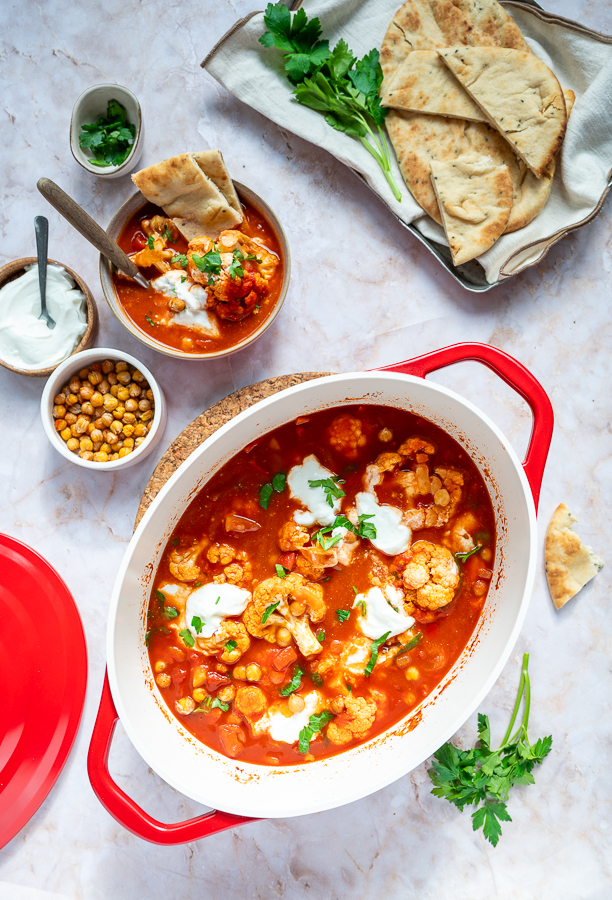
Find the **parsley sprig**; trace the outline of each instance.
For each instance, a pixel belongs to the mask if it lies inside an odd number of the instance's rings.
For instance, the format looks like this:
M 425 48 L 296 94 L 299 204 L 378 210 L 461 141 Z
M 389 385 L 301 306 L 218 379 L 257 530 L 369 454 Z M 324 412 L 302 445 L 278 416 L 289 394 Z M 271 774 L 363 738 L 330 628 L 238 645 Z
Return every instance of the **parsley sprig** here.
M 368 663 L 365 668 L 364 673 L 366 677 L 370 676 L 378 660 L 379 650 L 381 646 L 389 637 L 392 632 L 388 631 L 372 643 L 371 648 L 371 654 Z
M 551 750 L 552 736 L 541 738 L 531 745 L 528 740 L 527 729 L 530 710 L 531 692 L 528 670 L 529 655 L 524 653 L 519 689 L 511 720 L 501 745 L 497 750 L 492 750 L 489 720 L 486 715 L 478 714 L 479 747 L 465 752 L 446 742 L 434 755 L 436 762 L 428 773 L 434 786 L 431 793 L 454 804 L 462 811 L 467 804 L 480 807 L 472 814 L 472 826 L 474 831 L 482 827 L 486 839 L 495 847 L 501 835 L 501 821 L 512 821 L 506 806 L 510 789 L 515 785 L 534 784 L 534 779 L 531 773 L 536 764 L 540 764 Z M 523 697 L 524 701 L 523 717 L 517 731 L 513 731 Z
M 328 710 L 323 710 L 320 714 L 310 715 L 308 725 L 301 729 L 299 735 L 298 752 L 305 754 L 308 752 L 310 742 L 316 733 L 320 732 L 335 716 Z
M 308 19 L 303 9 L 299 9 L 292 18 L 287 6 L 280 2 L 275 5 L 270 2 L 263 17 L 267 30 L 260 38 L 260 43 L 267 48 L 275 47 L 282 52 L 288 79 L 294 87 L 293 95 L 299 103 L 324 114 L 326 122 L 335 129 L 357 138 L 378 163 L 397 200 L 401 201 L 401 194 L 392 177 L 388 144 L 382 127 L 388 111 L 380 105 L 379 88 L 383 77 L 378 50 L 374 49 L 359 60 L 352 53 L 343 39 L 330 51 L 328 40 L 321 40 L 321 26 L 318 18 Z
M 352 522 L 345 516 L 336 516 L 332 525 L 324 527 L 320 529 L 311 536 L 314 543 L 318 542 L 324 551 L 326 551 L 341 541 L 344 535 L 340 533 L 329 538 L 324 536 L 338 528 L 344 528 L 363 538 L 375 539 L 377 534 L 375 525 L 365 520 L 373 518 L 373 515 L 367 514 L 363 514 L 358 517 L 358 527 L 354 526 Z M 314 484 L 310 482 L 311 487 Z
M 285 697 L 300 689 L 301 685 L 301 680 L 304 673 L 300 667 L 296 666 L 294 669 L 293 675 L 291 679 L 280 691 L 281 696 Z
M 106 117 L 100 116 L 94 124 L 82 124 L 79 139 L 79 146 L 84 149 L 90 149 L 96 158 L 87 160 L 92 164 L 99 167 L 104 167 L 120 165 L 126 160 L 132 149 L 136 132 L 135 125 L 128 122 L 125 107 L 116 100 L 112 98 L 108 103 Z
M 483 548 L 482 544 L 477 544 L 474 548 L 469 551 L 465 552 L 455 553 L 454 556 L 458 564 L 461 565 L 466 562 L 466 560 L 479 551 Z
M 207 282 L 209 286 L 215 284 L 215 278 L 220 275 L 222 267 L 222 260 L 215 244 L 213 244 L 213 248 L 205 254 L 201 256 L 192 253 L 192 261 L 200 271 L 207 274 Z
M 259 497 L 259 502 L 261 507 L 265 510 L 267 510 L 271 497 L 272 499 L 273 492 L 281 493 L 285 490 L 286 484 L 286 474 L 283 472 L 278 472 L 273 477 L 271 482 L 267 482 L 261 486 Z
M 310 488 L 322 487 L 326 495 L 326 500 L 329 506 L 333 508 L 335 499 L 340 499 L 346 496 L 344 491 L 338 486 L 345 482 L 337 476 L 332 476 L 326 479 L 310 480 L 308 483 Z

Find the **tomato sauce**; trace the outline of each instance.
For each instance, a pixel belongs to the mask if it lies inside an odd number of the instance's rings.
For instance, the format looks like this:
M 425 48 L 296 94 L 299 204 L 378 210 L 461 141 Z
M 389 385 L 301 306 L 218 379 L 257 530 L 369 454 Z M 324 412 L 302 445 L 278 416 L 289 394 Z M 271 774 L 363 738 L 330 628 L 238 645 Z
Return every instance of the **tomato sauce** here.
M 240 321 L 231 321 L 216 317 L 220 333 L 219 337 L 210 337 L 195 329 L 176 324 L 166 325 L 155 322 L 155 312 L 165 313 L 168 298 L 152 288 L 146 290 L 136 283 L 115 273 L 113 278 L 120 304 L 135 326 L 152 340 L 187 353 L 199 354 L 222 351 L 235 346 L 257 331 L 273 311 L 279 298 L 284 278 L 284 268 L 280 245 L 273 228 L 266 218 L 248 202 L 241 200 L 244 219 L 238 230 L 250 237 L 259 239 L 269 251 L 280 260 L 271 279 L 268 292 L 251 314 Z M 146 236 L 140 224 L 155 215 L 164 215 L 163 210 L 149 203 L 131 216 L 120 233 L 117 243 L 129 255 L 146 247 Z M 178 239 L 168 245 L 177 254 L 186 254 L 188 242 L 180 233 Z M 143 270 L 144 277 L 150 281 L 161 274 L 155 267 Z
M 382 406 L 364 405 L 324 410 L 279 427 L 236 455 L 210 480 L 186 510 L 169 541 L 157 571 L 148 611 L 148 648 L 154 676 L 169 684 L 159 690 L 169 709 L 196 738 L 220 753 L 261 765 L 291 765 L 328 757 L 378 735 L 417 708 L 449 671 L 466 646 L 483 611 L 493 567 L 495 542 L 494 514 L 486 486 L 474 462 L 454 439 L 430 422 L 407 411 Z M 341 479 L 343 515 L 353 505 L 356 493 L 363 490 L 365 468 L 381 454 L 395 452 L 406 439 L 416 435 L 435 445 L 430 467 L 452 467 L 462 475 L 461 498 L 450 519 L 441 527 L 425 527 L 412 533 L 412 544 L 423 540 L 457 553 L 457 541 L 466 540 L 479 549 L 466 558 L 459 556 L 460 579 L 452 602 L 437 610 L 415 608 L 413 633 L 421 636 L 410 651 L 394 655 L 400 647 L 392 639 L 386 643 L 391 651 L 369 676 L 348 674 L 343 693 L 376 703 L 376 719 L 365 735 L 339 745 L 327 739 L 324 728 L 312 737 L 307 755 L 297 745 L 275 741 L 267 734 L 256 736 L 232 701 L 212 709 L 210 698 L 188 715 L 177 714 L 176 703 L 194 695 L 193 678 L 197 666 L 208 675 L 197 696 L 215 697 L 222 686 L 245 686 L 244 667 L 256 663 L 262 671 L 256 683 L 270 704 L 279 700 L 279 690 L 290 682 L 297 666 L 302 670 L 300 694 L 318 689 L 328 710 L 333 708 L 338 691 L 332 662 L 359 633 L 355 596 L 371 589 L 375 572 L 401 586 L 402 558 L 384 555 L 363 537 L 350 563 L 327 568 L 315 583 L 320 584 L 327 610 L 324 619 L 311 626 L 324 648 L 319 654 L 305 658 L 292 640 L 287 649 L 254 637 L 236 665 L 226 665 L 183 642 L 178 632 L 180 621 L 166 618 L 158 587 L 176 580 L 169 568 L 173 555 L 194 548 L 197 576 L 191 571 L 187 589 L 224 577 L 231 570 L 209 550 L 218 545 L 233 548 L 237 555 L 233 562 L 245 566 L 243 586 L 251 592 L 258 583 L 275 575 L 277 563 L 293 571 L 299 552 L 283 552 L 279 545 L 279 531 L 302 506 L 285 490 L 273 491 L 266 510 L 260 504 L 260 490 L 278 473 L 286 473 L 311 453 Z M 403 507 L 405 497 L 397 479 L 418 467 L 420 458 L 406 458 L 397 474 L 387 473 L 376 489 L 379 503 Z M 360 422 L 362 441 L 349 456 L 329 438 L 340 415 Z M 241 532 L 225 530 L 236 518 L 256 523 L 256 530 Z M 419 495 L 414 509 L 430 507 L 434 496 Z

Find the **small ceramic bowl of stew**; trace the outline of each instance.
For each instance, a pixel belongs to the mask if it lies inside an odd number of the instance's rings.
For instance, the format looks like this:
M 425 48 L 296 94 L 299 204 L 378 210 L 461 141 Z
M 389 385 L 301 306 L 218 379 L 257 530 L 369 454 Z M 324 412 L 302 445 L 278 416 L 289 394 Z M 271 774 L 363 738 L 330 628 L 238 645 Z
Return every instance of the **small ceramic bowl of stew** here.
M 222 233 L 214 246 L 223 252 L 224 235 L 235 235 L 237 230 L 245 236 L 241 251 L 233 250 L 238 274 L 248 274 L 254 258 L 260 271 L 269 262 L 271 273 L 264 288 L 256 288 L 249 300 L 241 298 L 234 302 L 219 302 L 212 308 L 204 309 L 207 287 L 213 283 L 209 271 L 195 272 L 201 283 L 194 284 L 190 277 L 193 267 L 187 256 L 190 247 L 195 255 L 194 241 L 190 245 L 162 210 L 151 203 L 139 192 L 128 199 L 111 220 L 106 232 L 137 264 L 145 277 L 153 285 L 147 290 L 115 269 L 105 257 L 100 259 L 100 275 L 104 295 L 112 311 L 133 336 L 148 346 L 167 355 L 183 359 L 209 359 L 228 355 L 246 347 L 262 335 L 278 315 L 287 291 L 290 274 L 290 258 L 287 240 L 278 218 L 260 197 L 244 185 L 234 182 L 243 210 L 244 220 L 238 229 Z M 165 272 L 159 267 L 141 265 L 147 250 L 156 248 L 162 242 L 170 268 Z M 206 249 L 204 238 L 201 254 L 194 259 L 203 260 Z

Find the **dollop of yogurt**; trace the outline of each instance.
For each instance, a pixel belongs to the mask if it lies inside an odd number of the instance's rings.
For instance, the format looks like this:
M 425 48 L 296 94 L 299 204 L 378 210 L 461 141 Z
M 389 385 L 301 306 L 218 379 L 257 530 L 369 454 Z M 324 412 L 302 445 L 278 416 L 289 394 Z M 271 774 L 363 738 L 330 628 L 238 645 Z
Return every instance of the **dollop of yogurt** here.
M 311 454 L 305 458 L 302 464 L 291 468 L 287 477 L 287 482 L 292 498 L 296 500 L 306 509 L 302 511 L 296 510 L 293 517 L 296 523 L 308 527 L 317 523 L 324 526 L 332 524 L 340 510 L 341 498 L 332 498 L 333 506 L 329 505 L 327 492 L 321 487 L 310 487 L 309 482 L 329 479 L 335 477 L 333 472 L 321 465 L 316 456 Z
M 303 696 L 305 705 L 303 710 L 287 716 L 279 709 L 272 708 L 252 726 L 253 735 L 259 735 L 266 732 L 276 741 L 291 744 L 295 743 L 299 738 L 300 731 L 308 724 L 310 716 L 316 713 L 322 702 L 318 691 L 312 691 Z
M 149 283 L 159 293 L 166 297 L 180 299 L 184 301 L 186 305 L 185 309 L 179 312 L 171 313 L 170 323 L 186 326 L 203 332 L 210 337 L 219 337 L 219 328 L 215 317 L 206 307 L 208 293 L 204 287 L 194 282 L 185 275 L 184 271 L 172 269 Z
M 225 618 L 241 615 L 252 597 L 250 592 L 235 585 L 226 583 L 222 584 L 209 583 L 191 592 L 187 600 L 185 613 L 187 626 L 194 637 L 208 638 L 212 636 Z M 192 623 L 193 617 L 199 617 L 202 623 L 202 630 L 198 633 Z
M 405 552 L 409 548 L 412 535 L 411 529 L 407 526 L 402 524 L 402 511 L 396 507 L 388 505 L 380 505 L 375 495 L 368 492 L 359 492 L 355 499 L 358 516 L 365 514 L 373 516 L 368 522 L 374 525 L 376 532 L 376 538 L 370 539 L 373 546 L 384 554 L 392 556 Z
M 401 591 L 388 584 L 383 590 L 379 587 L 372 587 L 366 593 L 358 594 L 355 598 L 353 607 L 359 607 L 356 624 L 363 634 L 373 640 L 377 640 L 389 631 L 389 638 L 409 629 L 414 623 L 414 619 L 403 612 L 403 595 Z M 365 615 L 361 614 L 364 608 L 365 604 Z
M 46 297 L 48 311 L 56 322 L 55 328 L 49 330 L 45 320 L 39 318 L 41 307 L 38 270 L 38 264 L 27 266 L 24 274 L 0 288 L 0 357 L 15 368 L 33 370 L 57 365 L 71 354 L 83 336 L 87 327 L 86 300 L 84 294 L 75 286 L 75 282 L 63 267 L 49 264 L 47 270 Z

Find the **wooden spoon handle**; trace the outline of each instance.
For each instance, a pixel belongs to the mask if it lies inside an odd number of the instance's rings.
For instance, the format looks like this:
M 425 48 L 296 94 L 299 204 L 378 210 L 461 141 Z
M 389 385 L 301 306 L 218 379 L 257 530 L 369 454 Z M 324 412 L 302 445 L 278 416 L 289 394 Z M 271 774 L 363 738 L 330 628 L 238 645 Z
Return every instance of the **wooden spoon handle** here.
M 94 220 L 89 214 L 70 197 L 56 184 L 48 178 L 43 177 L 38 180 L 37 185 L 39 191 L 54 208 L 84 237 L 119 269 L 132 278 L 142 284 L 148 285 L 136 266 L 123 251 Z

